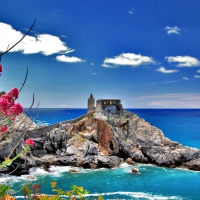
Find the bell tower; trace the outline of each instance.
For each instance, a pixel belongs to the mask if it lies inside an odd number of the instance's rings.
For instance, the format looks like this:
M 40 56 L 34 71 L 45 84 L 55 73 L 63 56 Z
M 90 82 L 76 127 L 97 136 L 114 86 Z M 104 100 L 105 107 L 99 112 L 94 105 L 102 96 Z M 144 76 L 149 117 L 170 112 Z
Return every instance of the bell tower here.
M 95 108 L 95 99 L 93 97 L 92 92 L 90 96 L 88 99 L 88 113 L 94 110 Z

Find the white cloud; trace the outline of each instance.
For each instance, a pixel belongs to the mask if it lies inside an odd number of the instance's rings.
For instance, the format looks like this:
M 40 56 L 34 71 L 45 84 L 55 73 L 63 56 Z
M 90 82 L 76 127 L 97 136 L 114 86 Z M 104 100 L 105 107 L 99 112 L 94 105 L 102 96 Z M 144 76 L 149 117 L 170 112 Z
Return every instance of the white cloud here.
M 73 51 L 63 42 L 62 42 L 60 38 L 56 36 L 48 34 L 35 34 L 34 36 L 30 36 L 28 35 L 24 38 L 22 42 L 21 42 L 13 48 L 10 52 L 21 52 L 24 54 L 32 54 L 41 53 L 46 56 L 51 55 L 57 53 L 67 53 Z M 21 39 L 23 35 L 20 31 L 13 29 L 11 25 L 4 23 L 0 23 L 0 49 L 1 51 L 5 51 L 7 49 L 8 45 L 11 46 Z
M 56 59 L 56 60 L 62 62 L 75 63 L 80 62 L 84 62 L 86 61 L 79 58 L 71 56 L 73 57 L 71 57 L 63 55 L 59 55 L 61 56 L 57 56 Z
M 179 64 L 176 65 L 179 67 L 193 67 L 200 66 L 200 61 L 196 58 L 189 56 L 178 56 L 172 57 L 174 56 L 168 56 L 170 57 L 165 57 L 165 60 L 166 58 L 168 62 L 170 63 L 174 62 Z
M 165 30 L 167 30 L 167 34 L 180 34 L 181 29 L 179 28 L 178 27 L 178 26 L 171 27 L 167 26 L 166 28 L 165 26 Z
M 198 71 L 197 69 L 197 73 L 200 73 L 200 68 Z
M 169 81 L 155 82 L 149 83 L 144 85 L 148 86 L 151 85 L 165 84 L 169 84 L 177 82 L 179 82 L 179 80 L 169 80 Z
M 128 14 L 132 15 L 134 13 L 134 9 L 132 7 L 132 9 L 128 11 Z
M 31 36 L 27 35 L 20 43 L 13 48 L 10 52 L 20 52 L 24 54 L 35 54 L 40 53 L 46 56 L 48 56 L 54 54 L 67 54 L 72 52 L 76 49 L 72 49 L 67 46 L 65 42 L 61 41 L 61 39 L 57 36 L 52 35 L 48 34 L 38 34 L 38 33 L 33 36 Z M 12 26 L 8 24 L 4 23 L 0 23 L 0 51 L 5 52 L 3 51 L 7 51 L 8 45 L 11 46 L 21 39 L 23 37 L 23 33 L 12 28 Z M 68 57 L 64 55 L 61 55 L 56 57 L 57 60 L 63 62 L 69 62 L 73 63 L 78 62 L 83 62 L 83 60 L 79 58 L 75 57 Z M 65 37 L 67 36 L 61 35 L 61 37 Z
M 160 106 L 164 104 L 161 102 L 152 102 L 148 104 L 151 106 Z
M 196 78 L 200 78 L 200 76 L 198 75 L 193 76 Z
M 186 77 L 183 77 L 184 80 L 190 80 Z
M 150 107 L 161 108 L 200 108 L 199 102 L 200 100 L 200 94 L 198 93 L 170 93 L 166 94 L 158 94 L 152 95 L 140 96 L 136 98 L 131 99 L 135 101 L 142 102 L 148 106 Z
M 157 69 L 156 70 L 156 71 L 167 74 L 170 73 L 174 73 L 179 71 L 177 70 L 166 70 L 165 67 L 161 67 Z
M 71 105 L 63 104 L 58 107 L 69 107 L 67 108 L 71 107 Z
M 64 35 L 60 35 L 61 37 L 66 38 L 66 36 Z
M 93 73 L 92 74 L 92 75 L 96 75 L 98 73 L 95 72 Z
M 94 66 L 94 63 L 91 63 L 92 66 Z
M 106 68 L 114 68 L 120 66 L 126 66 L 137 67 L 141 65 L 153 64 L 156 62 L 153 59 L 153 58 L 146 56 L 142 56 L 141 54 L 127 53 L 123 53 L 119 55 L 114 57 L 115 58 L 106 58 L 102 66 Z

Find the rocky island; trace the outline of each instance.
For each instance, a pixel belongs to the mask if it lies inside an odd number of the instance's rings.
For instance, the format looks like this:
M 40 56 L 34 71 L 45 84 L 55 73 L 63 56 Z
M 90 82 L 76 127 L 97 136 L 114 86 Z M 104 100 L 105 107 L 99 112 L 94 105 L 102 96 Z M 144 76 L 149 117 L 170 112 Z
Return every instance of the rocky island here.
M 13 156 L 17 155 L 22 149 L 22 145 L 25 139 L 30 138 L 34 139 L 35 145 L 31 148 L 31 152 L 25 155 L 21 155 L 19 159 L 2 171 L 6 173 L 12 172 L 17 175 L 26 174 L 31 167 L 42 167 L 47 171 L 51 165 L 64 166 L 72 166 L 95 169 L 103 167 L 108 168 L 113 168 L 118 167 L 121 163 L 126 162 L 133 165 L 137 163 L 150 163 L 158 166 L 174 168 L 176 167 L 200 171 L 200 150 L 183 146 L 177 142 L 172 141 L 164 136 L 163 132 L 157 128 L 151 125 L 143 119 L 139 118 L 136 114 L 131 113 L 123 109 L 119 101 L 117 100 L 108 105 L 105 100 L 105 104 L 99 101 L 99 109 L 94 109 L 93 103 L 89 97 L 88 102 L 90 111 L 85 115 L 75 119 L 44 127 L 39 127 L 32 122 L 27 118 L 26 122 L 16 127 L 15 133 L 4 145 L 1 151 L 0 158 L 2 162 L 10 153 L 25 131 L 27 131 L 17 148 L 13 153 Z M 31 129 L 27 127 L 27 124 L 31 124 Z

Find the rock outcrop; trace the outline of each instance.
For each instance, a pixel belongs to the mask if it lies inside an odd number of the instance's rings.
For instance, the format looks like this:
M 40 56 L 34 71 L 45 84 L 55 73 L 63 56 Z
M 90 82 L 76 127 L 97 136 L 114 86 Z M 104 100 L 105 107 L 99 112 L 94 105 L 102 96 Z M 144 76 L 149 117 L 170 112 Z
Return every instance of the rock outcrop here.
M 163 132 L 157 128 L 151 125 L 143 119 L 141 119 L 136 115 L 124 110 L 124 112 L 119 115 L 113 114 L 112 113 L 108 114 L 103 112 L 93 112 L 81 118 L 77 121 L 64 122 L 53 126 L 38 128 L 34 125 L 35 130 L 31 130 L 25 133 L 24 139 L 29 138 L 33 138 L 36 144 L 31 149 L 31 153 L 26 155 L 22 155 L 19 160 L 15 161 L 12 165 L 7 168 L 7 172 L 15 170 L 14 174 L 27 174 L 29 168 L 41 166 L 48 170 L 51 165 L 69 165 L 94 169 L 104 167 L 111 168 L 118 167 L 123 161 L 136 166 L 135 162 L 144 163 L 150 163 L 164 167 L 177 167 L 200 171 L 200 150 L 194 148 L 184 147 L 180 144 L 172 141 L 164 136 Z M 6 142 L 2 149 L 3 153 L 0 155 L 0 159 L 3 160 L 10 152 L 9 150 L 13 148 L 19 139 L 24 133 L 24 128 L 15 133 L 11 139 Z M 22 140 L 13 154 L 13 156 L 20 152 L 22 148 L 21 146 L 24 140 Z

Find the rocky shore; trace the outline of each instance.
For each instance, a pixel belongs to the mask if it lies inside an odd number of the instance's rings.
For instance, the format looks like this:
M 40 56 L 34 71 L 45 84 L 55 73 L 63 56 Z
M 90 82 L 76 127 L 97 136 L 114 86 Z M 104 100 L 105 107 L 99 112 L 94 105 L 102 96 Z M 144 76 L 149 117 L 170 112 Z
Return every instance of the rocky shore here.
M 141 119 L 136 115 L 125 110 L 119 114 L 106 113 L 103 111 L 95 111 L 77 119 L 64 122 L 55 125 L 44 127 L 39 127 L 33 123 L 28 118 L 14 130 L 15 134 L 6 142 L 1 150 L 0 159 L 2 162 L 23 135 L 23 139 L 18 146 L 12 156 L 17 155 L 22 149 L 22 145 L 25 139 L 30 138 L 34 138 L 35 144 L 31 149 L 31 152 L 26 155 L 22 155 L 17 161 L 13 162 L 10 166 L 3 170 L 4 173 L 12 172 L 17 175 L 26 174 L 31 167 L 42 167 L 47 171 L 51 165 L 64 166 L 68 165 L 72 166 L 95 169 L 103 167 L 110 168 L 118 167 L 121 163 L 126 162 L 133 165 L 137 163 L 150 163 L 158 166 L 174 168 L 176 167 L 200 171 L 200 150 L 193 148 L 186 147 L 165 137 L 162 131 L 151 125 L 143 119 Z

